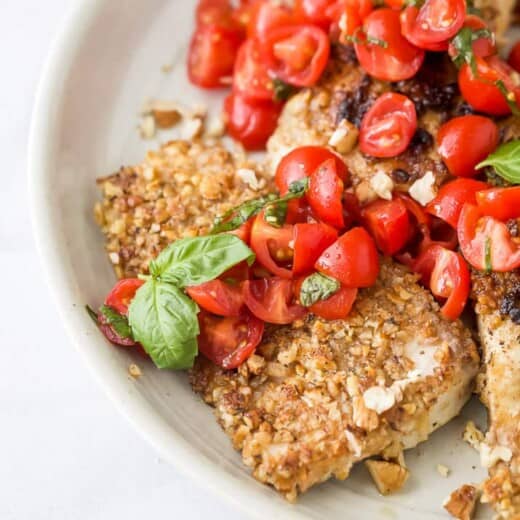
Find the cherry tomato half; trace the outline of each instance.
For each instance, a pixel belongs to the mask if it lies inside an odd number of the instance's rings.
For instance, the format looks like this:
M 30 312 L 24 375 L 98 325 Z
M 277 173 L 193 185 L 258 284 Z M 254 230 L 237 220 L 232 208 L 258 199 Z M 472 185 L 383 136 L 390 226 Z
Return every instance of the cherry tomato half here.
M 232 285 L 219 280 L 213 280 L 203 284 L 186 288 L 186 293 L 202 308 L 207 311 L 220 316 L 229 317 L 234 317 L 239 316 L 243 306 L 242 288 L 238 285 Z
M 508 63 L 515 71 L 520 72 L 520 41 L 519 41 L 515 43 L 515 44 L 512 48 L 509 55 L 508 59 Z
M 124 347 L 128 347 L 141 346 L 131 337 L 125 338 L 120 336 L 113 327 L 113 326 L 108 323 L 106 317 L 102 313 L 98 313 L 98 324 L 99 328 L 108 341 L 115 345 Z
M 291 9 L 285 5 L 275 3 L 263 0 L 256 0 L 249 9 L 249 18 L 247 26 L 247 34 L 249 38 L 256 38 L 263 40 L 276 28 L 293 25 L 297 23 L 296 17 Z
M 417 128 L 417 119 L 415 106 L 411 100 L 405 96 L 391 92 L 387 92 L 379 97 L 362 119 L 359 141 L 360 150 L 367 155 L 384 158 L 397 156 L 407 148 Z
M 196 11 L 196 19 L 197 27 L 199 28 L 203 26 L 216 25 L 230 29 L 237 29 L 237 25 L 234 19 L 233 12 L 233 8 L 229 0 L 199 0 Z
M 294 4 L 295 14 L 299 19 L 306 23 L 310 23 L 317 26 L 326 31 L 328 31 L 331 21 L 331 11 L 328 9 L 336 7 L 337 0 L 295 0 Z
M 371 236 L 362 227 L 355 227 L 339 237 L 337 241 L 324 251 L 315 264 L 315 268 L 322 273 L 335 278 L 347 287 L 354 288 L 369 287 L 374 284 L 379 273 L 379 261 L 376 246 Z
M 337 240 L 338 232 L 332 227 L 323 223 L 299 223 L 294 225 L 294 246 L 293 275 L 295 276 L 304 274 L 312 271 L 314 264 L 324 250 Z
M 370 13 L 365 19 L 361 30 L 356 33 L 355 42 L 355 52 L 362 67 L 372 76 L 383 81 L 398 81 L 408 79 L 415 75 L 424 61 L 424 51 L 411 44 L 401 33 L 401 27 L 399 13 L 391 8 L 381 8 Z
M 358 289 L 354 288 L 341 287 L 337 292 L 327 299 L 319 301 L 309 307 L 309 311 L 321 318 L 327 320 L 334 320 L 345 319 L 350 313 L 358 293 Z
M 443 161 L 452 175 L 463 177 L 472 177 L 478 174 L 474 167 L 485 159 L 497 147 L 499 140 L 499 131 L 497 125 L 489 118 L 476 115 L 467 115 L 456 117 L 443 124 L 439 130 L 437 136 L 438 151 Z
M 128 315 L 128 308 L 138 289 L 145 283 L 143 280 L 136 278 L 126 278 L 128 279 L 123 279 L 117 282 L 105 299 L 105 304 L 115 310 L 120 314 L 126 316 Z
M 198 346 L 202 354 L 219 366 L 228 370 L 237 368 L 253 354 L 257 346 L 261 341 L 264 329 L 264 323 L 245 309 L 239 317 L 217 317 L 203 311 L 198 314 L 200 330 L 198 338 Z
M 520 186 L 513 186 L 513 187 L 485 189 L 476 193 L 476 201 L 483 215 L 490 216 L 501 221 L 505 221 L 512 219 L 520 218 Z
M 344 42 L 349 43 L 359 27 L 361 27 L 365 18 L 373 11 L 374 6 L 372 0 L 339 0 L 335 7 L 335 11 L 330 10 L 333 21 L 337 21 L 340 32 L 340 40 Z
M 489 37 L 481 37 L 472 42 L 471 46 L 474 56 L 483 58 L 491 56 L 497 53 L 496 42 L 492 32 Z M 488 28 L 487 23 L 476 15 L 467 15 L 462 28 L 468 28 L 475 32 Z M 453 58 L 457 56 L 460 52 L 452 42 L 450 42 L 448 51 L 450 56 Z

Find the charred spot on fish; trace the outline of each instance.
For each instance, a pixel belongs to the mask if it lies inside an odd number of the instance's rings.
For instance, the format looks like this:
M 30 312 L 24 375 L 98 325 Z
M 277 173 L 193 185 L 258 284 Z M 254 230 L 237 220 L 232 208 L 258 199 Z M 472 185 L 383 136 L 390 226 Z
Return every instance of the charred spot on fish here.
M 406 183 L 410 180 L 410 174 L 405 170 L 401 168 L 396 168 L 391 172 L 391 176 L 394 181 L 401 184 Z
M 393 84 L 393 89 L 398 92 L 410 98 L 414 104 L 417 112 L 420 116 L 430 109 L 440 111 L 453 111 L 459 95 L 459 89 L 457 83 L 440 84 L 430 83 L 414 78 L 415 79 L 401 81 Z
M 473 108 L 466 102 L 465 101 L 461 101 L 456 104 L 456 105 L 451 115 L 454 117 L 458 117 L 468 115 L 473 115 L 475 112 Z
M 331 53 L 333 58 L 347 64 L 355 64 L 358 62 L 354 47 L 354 45 L 350 44 L 345 44 L 337 42 L 331 45 Z
M 516 284 L 508 290 L 505 294 L 500 303 L 499 311 L 503 315 L 507 315 L 515 323 L 520 323 L 520 284 Z
M 354 91 L 345 92 L 341 94 L 341 100 L 338 105 L 336 116 L 336 124 L 338 124 L 345 119 L 359 128 L 361 124 L 362 119 L 373 103 L 375 97 L 370 92 L 370 88 L 372 81 L 368 75 L 364 75 Z
M 434 142 L 433 136 L 429 132 L 423 128 L 418 127 L 413 137 L 409 146 L 410 151 L 416 154 L 421 154 L 433 146 Z

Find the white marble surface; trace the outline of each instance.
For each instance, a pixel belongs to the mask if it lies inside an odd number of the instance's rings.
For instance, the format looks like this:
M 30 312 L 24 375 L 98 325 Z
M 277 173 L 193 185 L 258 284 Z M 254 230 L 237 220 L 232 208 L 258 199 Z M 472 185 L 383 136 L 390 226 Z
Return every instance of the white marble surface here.
M 0 271 L 2 275 L 0 306 L 0 519 L 7 520 L 166 519 L 225 518 L 229 520 L 244 518 L 216 497 L 210 496 L 195 482 L 186 479 L 172 467 L 160 460 L 154 450 L 139 437 L 118 413 L 96 385 L 66 336 L 44 283 L 32 237 L 26 191 L 27 138 L 35 92 L 42 65 L 53 37 L 73 0 L 0 0 L 0 149 L 2 153 L 0 199 Z

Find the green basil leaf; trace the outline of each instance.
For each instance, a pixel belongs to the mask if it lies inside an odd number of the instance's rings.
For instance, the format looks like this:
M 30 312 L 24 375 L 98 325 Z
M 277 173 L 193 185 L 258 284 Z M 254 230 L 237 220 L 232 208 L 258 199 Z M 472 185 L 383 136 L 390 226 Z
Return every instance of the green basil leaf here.
M 150 272 L 154 277 L 181 287 L 201 284 L 216 278 L 235 265 L 245 260 L 251 265 L 254 261 L 255 256 L 251 249 L 241 240 L 236 236 L 228 234 L 204 236 L 177 240 L 160 253 L 158 257 L 150 263 Z
M 181 290 L 173 285 L 159 280 L 151 279 L 139 288 L 129 307 L 129 323 L 133 332 L 134 340 L 139 341 L 158 368 L 184 369 L 191 368 L 198 352 L 197 343 L 197 337 L 199 333 L 199 326 L 197 316 L 199 309 L 196 303 L 185 295 Z
M 495 152 L 491 154 L 482 162 L 475 167 L 478 169 L 489 166 L 493 167 L 498 175 L 507 181 L 513 184 L 520 184 L 520 140 L 515 140 L 501 145 Z
M 469 27 L 463 27 L 452 40 L 451 42 L 456 52 L 452 57 L 453 63 L 459 68 L 465 63 L 469 65 L 472 71 L 473 75 L 477 75 L 477 66 L 475 56 L 473 50 L 473 43 L 479 39 L 486 38 L 494 42 L 494 36 L 492 32 L 487 29 L 480 29 L 476 30 Z
M 341 285 L 336 279 L 327 276 L 320 273 L 314 273 L 306 278 L 303 282 L 300 291 L 300 303 L 305 306 L 308 307 L 319 301 L 328 299 L 340 289 Z
M 99 324 L 98 317 L 97 313 L 88 305 L 86 305 L 85 308 L 87 312 L 87 313 L 94 323 L 97 325 Z
M 280 202 L 269 206 L 265 209 L 264 220 L 269 224 L 274 227 L 278 227 L 279 228 L 283 226 L 286 220 L 287 213 L 288 209 L 288 202 Z
M 273 81 L 274 97 L 275 101 L 281 102 L 286 100 L 296 91 L 295 87 L 289 84 L 278 78 L 275 78 Z
M 115 310 L 107 305 L 103 305 L 100 309 L 100 313 L 105 319 L 107 324 L 111 325 L 115 332 L 122 338 L 133 338 L 132 330 L 129 325 L 127 317 L 120 314 Z

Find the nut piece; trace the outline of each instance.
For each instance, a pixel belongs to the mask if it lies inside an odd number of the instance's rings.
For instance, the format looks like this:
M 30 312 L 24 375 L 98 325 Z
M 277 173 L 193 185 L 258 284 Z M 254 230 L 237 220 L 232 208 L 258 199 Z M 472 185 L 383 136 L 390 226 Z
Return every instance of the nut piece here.
M 164 101 L 154 101 L 151 105 L 151 112 L 154 118 L 157 127 L 163 129 L 167 129 L 172 127 L 179 123 L 182 118 L 182 115 L 177 104 Z
M 473 518 L 480 493 L 478 489 L 473 485 L 465 484 L 451 493 L 450 495 L 443 505 L 451 516 L 460 520 L 470 520 Z
M 365 464 L 380 493 L 384 496 L 397 491 L 403 487 L 409 476 L 409 471 L 405 468 L 397 464 L 385 461 L 371 460 L 366 460 Z
M 138 378 L 142 375 L 142 373 L 140 367 L 136 364 L 130 364 L 128 368 L 128 372 L 130 376 L 137 379 Z
M 145 115 L 141 120 L 139 127 L 139 131 L 142 139 L 151 139 L 155 136 L 156 132 L 156 126 L 154 117 L 151 115 Z
M 354 125 L 344 118 L 338 126 L 329 139 L 328 144 L 338 152 L 344 154 L 351 152 L 357 143 L 359 132 L 355 125 Z
M 386 200 L 392 200 L 392 192 L 394 188 L 394 184 L 391 178 L 387 174 L 382 171 L 378 171 L 370 180 L 370 186 L 379 197 Z
M 447 478 L 450 472 L 450 469 L 446 466 L 442 464 L 437 464 L 436 468 L 438 473 L 442 476 L 442 477 Z
M 483 432 L 478 429 L 473 421 L 467 421 L 463 435 L 463 440 L 466 442 L 477 451 L 480 451 L 480 447 L 484 440 L 484 436 Z
M 425 206 L 434 199 L 437 193 L 434 187 L 435 185 L 435 178 L 432 171 L 427 171 L 423 177 L 415 181 L 410 188 L 409 191 L 410 196 L 418 202 L 423 206 Z

